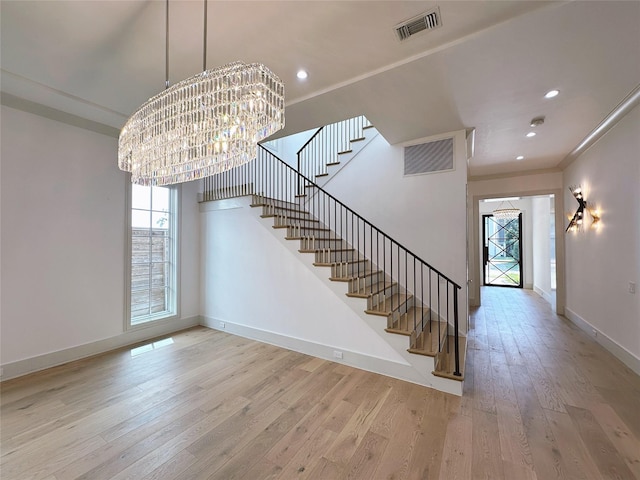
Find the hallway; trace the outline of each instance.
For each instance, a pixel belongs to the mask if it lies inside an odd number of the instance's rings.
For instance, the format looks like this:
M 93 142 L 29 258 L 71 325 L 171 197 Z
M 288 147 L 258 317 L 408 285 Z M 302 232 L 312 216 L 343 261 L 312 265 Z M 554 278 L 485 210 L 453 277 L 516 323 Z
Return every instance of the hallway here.
M 563 317 L 557 316 L 543 299 L 529 290 L 510 288 L 482 287 L 483 306 L 472 311 L 468 348 L 464 393 L 459 414 L 451 420 L 463 427 L 468 421 L 473 432 L 469 439 L 472 455 L 470 470 L 462 470 L 455 476 L 456 465 L 447 462 L 442 465 L 441 478 L 490 478 L 547 480 L 559 478 L 618 479 L 640 479 L 640 378 L 587 335 Z M 455 441 L 447 441 L 444 449 L 445 455 L 449 448 L 461 449 L 460 440 L 465 436 L 455 435 Z

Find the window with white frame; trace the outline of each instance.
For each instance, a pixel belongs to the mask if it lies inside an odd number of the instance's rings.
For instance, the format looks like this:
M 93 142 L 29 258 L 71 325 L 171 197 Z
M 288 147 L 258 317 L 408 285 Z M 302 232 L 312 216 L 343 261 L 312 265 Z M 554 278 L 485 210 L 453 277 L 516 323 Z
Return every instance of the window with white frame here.
M 132 184 L 130 200 L 130 244 L 129 310 L 129 327 L 170 317 L 177 315 L 177 191 L 175 187 L 149 187 Z

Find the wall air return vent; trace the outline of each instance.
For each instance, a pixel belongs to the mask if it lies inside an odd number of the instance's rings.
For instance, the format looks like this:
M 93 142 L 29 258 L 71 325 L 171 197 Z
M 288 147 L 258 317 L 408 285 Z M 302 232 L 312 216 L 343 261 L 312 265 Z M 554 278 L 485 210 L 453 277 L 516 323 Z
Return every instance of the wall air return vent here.
M 395 27 L 395 31 L 398 38 L 402 41 L 424 30 L 431 30 L 440 27 L 442 24 L 439 9 L 440 8 L 436 7 L 422 14 L 403 22 Z
M 411 175 L 454 170 L 453 158 L 453 137 L 445 139 L 417 145 L 408 146 L 404 147 L 404 175 Z

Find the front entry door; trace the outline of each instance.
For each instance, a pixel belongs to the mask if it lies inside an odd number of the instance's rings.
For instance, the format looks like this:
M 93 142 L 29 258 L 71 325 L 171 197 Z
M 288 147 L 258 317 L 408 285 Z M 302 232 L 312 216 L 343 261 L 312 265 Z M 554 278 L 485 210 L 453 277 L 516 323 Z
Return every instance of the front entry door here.
M 483 216 L 483 249 L 484 285 L 491 286 L 504 286 L 522 288 L 523 284 L 522 263 L 522 249 L 521 234 L 522 214 L 511 220 L 499 219 L 490 214 Z

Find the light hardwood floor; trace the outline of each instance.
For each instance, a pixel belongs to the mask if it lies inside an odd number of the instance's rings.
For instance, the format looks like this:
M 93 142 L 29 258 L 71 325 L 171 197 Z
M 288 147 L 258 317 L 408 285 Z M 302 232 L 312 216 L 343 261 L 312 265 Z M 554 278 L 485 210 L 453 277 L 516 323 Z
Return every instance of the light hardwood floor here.
M 140 479 L 357 479 L 503 479 L 507 480 L 596 479 L 640 480 L 640 378 L 566 320 L 553 314 L 546 303 L 533 292 L 514 289 L 483 289 L 483 307 L 473 312 L 469 337 L 464 394 L 462 398 L 204 328 L 197 328 L 172 336 L 173 343 L 161 342 L 138 350 L 127 349 L 72 363 L 1 384 L 1 476 L 2 480 Z

